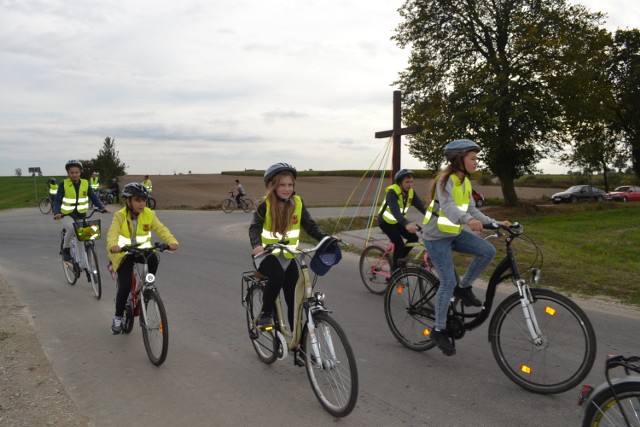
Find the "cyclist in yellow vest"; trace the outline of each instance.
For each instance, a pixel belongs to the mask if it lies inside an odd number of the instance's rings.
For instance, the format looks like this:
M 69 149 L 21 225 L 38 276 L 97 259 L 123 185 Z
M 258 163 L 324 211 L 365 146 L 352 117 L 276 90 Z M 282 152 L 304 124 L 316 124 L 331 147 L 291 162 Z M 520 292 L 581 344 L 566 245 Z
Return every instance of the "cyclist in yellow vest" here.
M 59 186 L 55 179 L 55 178 L 52 177 L 48 179 L 47 185 L 47 189 L 51 204 L 52 208 L 56 197 Z
M 111 268 L 117 273 L 118 287 L 115 305 L 115 312 L 112 322 L 111 330 L 114 335 L 120 334 L 122 330 L 122 318 L 127 300 L 132 284 L 132 273 L 135 263 L 139 260 L 133 255 L 121 253 L 121 247 L 135 244 L 142 248 L 152 248 L 151 234 L 153 230 L 163 241 L 169 245 L 170 250 L 177 250 L 179 246 L 178 242 L 166 226 L 161 223 L 153 210 L 146 207 L 146 202 L 149 195 L 145 187 L 139 183 L 131 183 L 124 186 L 122 193 L 125 207 L 114 213 L 113 219 L 107 235 L 107 247 Z M 149 272 L 154 274 L 158 271 L 159 257 L 155 254 L 148 259 Z
M 419 242 L 418 232 L 419 228 L 416 224 L 407 221 L 406 216 L 408 209 L 412 206 L 425 215 L 425 207 L 421 198 L 417 196 L 413 188 L 414 178 L 413 171 L 406 169 L 402 169 L 394 175 L 394 184 L 386 188 L 386 195 L 378 216 L 378 224 L 381 229 L 389 238 L 394 245 L 393 260 L 392 270 L 396 270 L 398 259 L 406 257 L 411 248 L 405 248 L 404 238 L 409 242 Z
M 149 175 L 145 175 L 142 184 L 147 190 L 149 195 L 149 197 L 152 193 L 152 182 L 149 177 Z
M 472 196 L 472 189 L 469 177 L 477 168 L 477 155 L 481 149 L 475 142 L 467 139 L 454 140 L 445 146 L 444 153 L 449 165 L 437 175 L 432 185 L 430 193 L 431 201 L 423 222 L 422 236 L 427 250 L 438 275 L 440 283 L 436 296 L 436 317 L 435 326 L 430 335 L 432 341 L 448 356 L 455 354 L 456 350 L 446 330 L 447 313 L 452 294 L 458 296 L 465 305 L 479 307 L 483 304 L 473 293 L 472 284 L 493 259 L 497 250 L 489 243 L 474 233 L 462 229 L 465 223 L 474 232 L 483 231 L 483 224 L 489 224 L 497 221 L 485 215 L 476 208 Z M 452 250 L 475 256 L 458 285 L 456 277 Z M 511 226 L 510 221 L 502 221 L 502 225 Z
M 290 248 L 295 249 L 298 244 L 301 226 L 311 237 L 319 241 L 328 235 L 319 228 L 305 207 L 301 197 L 295 194 L 295 181 L 298 173 L 294 167 L 286 163 L 277 163 L 268 168 L 264 175 L 264 181 L 267 191 L 264 201 L 257 205 L 249 231 L 249 235 L 253 256 L 264 252 L 264 246 L 271 243 L 286 241 Z M 293 325 L 293 312 L 295 288 L 299 275 L 297 263 L 292 260 L 293 256 L 287 252 L 281 251 L 281 253 L 273 253 L 259 259 L 258 272 L 267 277 L 267 284 L 264 292 L 262 310 L 257 321 L 257 326 L 261 328 L 273 325 L 272 314 L 278 294 L 283 288 L 288 311 L 289 324 Z
M 75 220 L 84 218 L 89 208 L 89 200 L 103 213 L 107 213 L 108 211 L 91 188 L 87 179 L 81 179 L 82 167 L 82 163 L 77 160 L 69 160 L 65 166 L 68 177 L 62 181 L 55 198 L 53 206 L 54 219 L 61 220 L 62 226 L 66 231 L 63 243 L 63 258 L 67 261 L 71 261 L 70 247 L 72 238 L 75 234 L 73 226 Z
M 92 189 L 96 194 L 99 198 L 99 188 L 100 186 L 99 173 L 94 171 L 91 176 L 89 180 L 89 183 Z

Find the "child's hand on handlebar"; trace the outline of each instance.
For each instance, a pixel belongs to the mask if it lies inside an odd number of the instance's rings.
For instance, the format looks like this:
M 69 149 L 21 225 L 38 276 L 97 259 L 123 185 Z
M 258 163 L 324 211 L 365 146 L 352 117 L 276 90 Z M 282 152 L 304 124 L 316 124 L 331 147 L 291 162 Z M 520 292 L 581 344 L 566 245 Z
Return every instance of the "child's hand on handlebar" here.
M 479 232 L 483 231 L 483 226 L 482 222 L 476 219 L 470 219 L 467 224 L 472 231 Z
M 411 223 L 407 223 L 405 226 L 405 228 L 409 233 L 416 234 L 420 229 L 420 228 L 417 224 Z
M 264 247 L 262 246 L 255 246 L 252 251 L 252 255 L 255 256 L 260 254 L 264 252 Z
M 120 246 L 116 245 L 112 246 L 110 249 L 111 254 L 112 253 L 117 253 L 121 252 L 122 248 Z

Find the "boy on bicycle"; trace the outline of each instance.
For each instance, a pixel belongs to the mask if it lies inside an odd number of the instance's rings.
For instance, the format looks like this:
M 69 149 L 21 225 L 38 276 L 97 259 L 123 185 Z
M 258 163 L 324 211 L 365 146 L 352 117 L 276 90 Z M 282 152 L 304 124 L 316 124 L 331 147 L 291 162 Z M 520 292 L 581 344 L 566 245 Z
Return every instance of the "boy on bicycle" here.
M 246 194 L 246 192 L 244 188 L 238 179 L 236 179 L 234 188 L 232 190 L 233 193 L 235 193 L 235 197 L 236 203 L 238 207 L 241 207 L 241 200 Z
M 112 321 L 111 331 L 115 335 L 122 333 L 122 318 L 127 300 L 132 284 L 132 274 L 135 262 L 140 262 L 141 255 L 128 255 L 121 252 L 122 247 L 134 245 L 140 248 L 152 248 L 151 237 L 152 230 L 166 243 L 172 251 L 177 250 L 179 246 L 178 242 L 168 229 L 157 219 L 155 211 L 145 206 L 150 193 L 141 183 L 131 183 L 124 186 L 122 195 L 126 206 L 115 213 L 107 235 L 107 248 L 112 269 L 117 273 L 118 287 L 115 305 L 115 314 Z M 150 274 L 155 274 L 158 268 L 159 258 L 156 253 L 147 259 Z
M 83 167 L 82 163 L 77 160 L 69 160 L 65 166 L 68 176 L 59 186 L 53 205 L 54 220 L 60 220 L 65 231 L 63 243 L 63 258 L 66 262 L 72 260 L 70 249 L 72 238 L 75 234 L 73 225 L 75 220 L 84 218 L 89 209 L 89 200 L 103 213 L 107 213 L 108 211 L 91 188 L 87 179 L 81 179 L 81 175 Z

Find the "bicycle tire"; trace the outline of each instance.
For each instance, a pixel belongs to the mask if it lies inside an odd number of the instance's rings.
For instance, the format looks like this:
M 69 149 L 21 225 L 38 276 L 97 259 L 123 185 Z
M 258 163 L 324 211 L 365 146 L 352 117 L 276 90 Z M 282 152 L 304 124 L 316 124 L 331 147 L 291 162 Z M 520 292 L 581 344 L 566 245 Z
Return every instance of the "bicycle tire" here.
M 264 286 L 260 285 L 253 285 L 248 290 L 246 298 L 246 309 L 247 323 L 249 334 L 253 348 L 261 361 L 267 364 L 272 364 L 278 359 L 278 341 L 273 330 L 269 331 L 259 331 L 255 324 L 255 320 L 261 311 L 263 303 Z
M 91 246 L 85 247 L 87 254 L 87 262 L 89 269 L 88 273 L 89 275 L 89 280 L 96 299 L 100 300 L 102 292 L 100 270 L 99 271 L 98 259 L 96 254 L 95 247 Z
M 379 295 L 385 294 L 389 286 L 389 281 L 391 274 L 391 270 L 392 260 L 390 254 L 382 247 L 375 245 L 370 245 L 364 249 L 360 257 L 359 264 L 360 275 L 364 285 L 370 292 Z
M 235 201 L 229 198 L 228 199 L 224 199 L 221 204 L 221 207 L 224 212 L 227 213 L 233 212 L 235 208 Z
M 343 417 L 348 415 L 353 409 L 356 403 L 358 395 L 358 375 L 355 357 L 344 332 L 338 323 L 326 313 L 313 314 L 313 320 L 315 324 L 315 334 L 321 360 L 315 360 L 310 334 L 308 329 L 305 334 L 304 349 L 306 349 L 305 360 L 308 378 L 314 393 L 326 411 L 336 417 Z
M 61 258 L 62 262 L 63 271 L 66 279 L 69 285 L 75 285 L 76 281 L 77 281 L 78 277 L 75 273 L 74 261 L 65 261 L 63 254 L 63 244 L 65 232 L 64 228 L 61 232 L 60 251 Z
M 152 210 L 155 210 L 156 208 L 156 199 L 150 196 L 151 197 L 148 197 L 146 205 Z
M 248 213 L 252 211 L 254 206 L 253 203 L 253 201 L 249 199 L 242 199 L 241 204 L 243 211 Z
M 125 334 L 129 334 L 133 330 L 134 322 L 134 315 L 133 302 L 130 297 L 125 305 L 125 309 L 123 314 L 122 323 L 122 332 Z
M 384 308 L 386 321 L 396 340 L 406 347 L 415 351 L 425 351 L 434 347 L 435 343 L 430 339 L 429 335 L 435 326 L 435 296 L 440 282 L 433 275 L 422 268 L 412 267 L 396 270 L 392 276 L 389 288 L 385 295 Z
M 146 309 L 146 320 L 141 311 L 140 322 L 145 348 L 148 356 L 152 364 L 159 366 L 165 361 L 168 353 L 169 333 L 167 317 L 165 308 L 160 296 L 156 290 L 148 289 L 143 292 L 143 299 Z
M 499 366 L 509 379 L 525 389 L 539 394 L 554 394 L 564 392 L 578 385 L 590 371 L 596 355 L 596 339 L 594 330 L 586 314 L 571 299 L 547 289 L 530 288 L 533 301 L 532 306 L 540 329 L 543 335 L 542 343 L 537 345 L 533 342 L 525 321 L 518 292 L 510 295 L 496 308 L 489 326 L 489 336 L 494 356 Z
M 48 214 L 50 213 L 52 209 L 51 202 L 48 196 L 45 198 L 41 199 L 39 203 L 39 208 L 42 214 Z
M 638 413 L 640 405 L 640 380 L 634 379 L 627 379 L 620 382 L 613 384 L 613 390 L 609 387 L 603 389 L 591 398 L 589 405 L 585 408 L 582 426 L 587 427 L 640 426 L 640 418 L 638 418 Z M 621 407 L 630 423 L 631 424 L 627 424 L 620 408 Z

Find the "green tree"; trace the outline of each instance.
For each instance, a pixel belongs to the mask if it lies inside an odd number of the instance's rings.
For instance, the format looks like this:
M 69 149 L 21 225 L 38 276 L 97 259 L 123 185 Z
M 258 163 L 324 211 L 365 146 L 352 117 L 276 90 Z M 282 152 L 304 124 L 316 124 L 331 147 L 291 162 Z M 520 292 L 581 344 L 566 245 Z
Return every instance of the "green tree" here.
M 98 154 L 97 158 L 92 160 L 92 171 L 99 171 L 102 183 L 109 183 L 113 178 L 118 179 L 126 174 L 126 165 L 119 158 L 119 154 L 115 147 L 115 138 L 111 138 L 107 136 L 104 141 L 103 147 Z
M 480 157 L 500 180 L 505 203 L 512 205 L 518 203 L 513 180 L 527 173 L 532 173 L 540 160 L 560 150 L 569 139 L 565 129 L 567 116 L 573 113 L 572 97 L 576 94 L 568 90 L 573 78 L 586 68 L 584 62 L 594 50 L 599 52 L 606 44 L 606 31 L 597 28 L 603 15 L 589 12 L 582 6 L 568 6 L 564 0 L 541 0 L 535 1 L 513 0 L 407 0 L 399 10 L 403 19 L 393 38 L 401 48 L 411 47 L 408 68 L 401 73 L 397 83 L 403 91 L 404 115 L 406 122 L 422 124 L 424 132 L 409 137 L 410 152 L 433 168 L 443 160 L 442 148 L 448 141 L 458 138 L 472 138 L 484 147 Z

